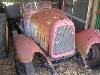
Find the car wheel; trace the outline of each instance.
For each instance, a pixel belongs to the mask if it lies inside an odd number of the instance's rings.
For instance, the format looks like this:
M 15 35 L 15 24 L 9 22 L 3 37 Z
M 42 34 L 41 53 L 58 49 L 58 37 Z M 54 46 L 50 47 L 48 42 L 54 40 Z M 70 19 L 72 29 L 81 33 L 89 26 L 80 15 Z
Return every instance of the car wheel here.
M 92 45 L 89 50 L 86 60 L 90 68 L 91 67 L 92 68 L 98 66 L 100 63 L 100 43 L 96 43 Z

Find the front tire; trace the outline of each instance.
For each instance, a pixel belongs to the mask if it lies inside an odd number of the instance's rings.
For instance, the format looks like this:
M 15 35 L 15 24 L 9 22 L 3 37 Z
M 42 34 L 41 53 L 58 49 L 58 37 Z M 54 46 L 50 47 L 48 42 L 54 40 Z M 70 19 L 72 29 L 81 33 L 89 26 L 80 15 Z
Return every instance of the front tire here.
M 98 66 L 99 64 L 100 66 L 100 43 L 96 43 L 94 44 L 93 44 L 89 50 L 86 61 L 88 62 L 86 63 L 90 66 L 89 67 L 93 68 Z

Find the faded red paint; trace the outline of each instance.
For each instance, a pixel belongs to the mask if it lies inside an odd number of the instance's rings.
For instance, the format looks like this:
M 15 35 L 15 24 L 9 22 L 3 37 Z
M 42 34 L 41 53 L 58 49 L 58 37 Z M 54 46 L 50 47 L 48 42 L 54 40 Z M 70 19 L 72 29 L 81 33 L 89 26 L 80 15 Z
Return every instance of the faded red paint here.
M 96 43 L 100 43 L 100 32 L 97 32 L 93 29 L 90 29 L 86 30 L 76 34 L 76 49 L 77 47 L 80 52 L 81 52 L 82 56 L 86 58 L 87 55 L 92 44 Z
M 19 36 L 18 34 L 14 40 L 16 52 L 20 61 L 24 63 L 26 63 L 32 60 L 35 52 L 39 52 L 43 54 L 42 50 L 37 46 L 39 45 L 36 45 L 36 44 L 31 38 L 27 37 L 24 35 L 20 34 Z

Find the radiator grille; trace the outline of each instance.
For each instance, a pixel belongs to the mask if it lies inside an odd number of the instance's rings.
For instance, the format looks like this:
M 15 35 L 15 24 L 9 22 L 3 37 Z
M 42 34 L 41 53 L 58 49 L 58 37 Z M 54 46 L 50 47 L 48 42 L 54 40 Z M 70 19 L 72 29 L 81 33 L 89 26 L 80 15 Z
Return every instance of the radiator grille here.
M 54 54 L 60 54 L 66 52 L 68 52 L 75 49 L 74 48 L 75 44 L 74 46 L 75 40 L 75 29 L 71 27 L 67 26 L 62 26 L 58 28 L 56 32 L 56 37 L 54 43 L 55 43 L 54 48 Z

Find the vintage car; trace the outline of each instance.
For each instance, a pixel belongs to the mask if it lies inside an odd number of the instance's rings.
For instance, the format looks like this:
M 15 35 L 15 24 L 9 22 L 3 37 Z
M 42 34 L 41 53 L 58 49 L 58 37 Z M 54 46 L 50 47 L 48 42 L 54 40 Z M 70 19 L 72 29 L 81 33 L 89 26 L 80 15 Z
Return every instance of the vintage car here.
M 15 46 L 16 52 L 16 62 L 17 66 L 19 69 L 19 75 L 24 75 L 22 74 L 28 75 L 32 75 L 32 74 L 34 67 L 32 61 L 34 61 L 35 60 L 31 60 L 36 56 L 34 55 L 42 55 L 40 58 L 43 56 L 44 56 L 48 63 L 52 69 L 52 74 L 57 74 L 53 66 L 52 62 L 55 61 L 62 59 L 68 58 L 74 56 L 75 54 L 75 28 L 73 22 L 66 16 L 64 12 L 58 9 L 42 9 L 30 16 L 29 20 L 25 22 L 24 26 L 25 34 L 18 34 L 14 39 Z M 45 59 L 40 60 L 42 61 Z M 30 23 L 27 23 L 28 22 Z

